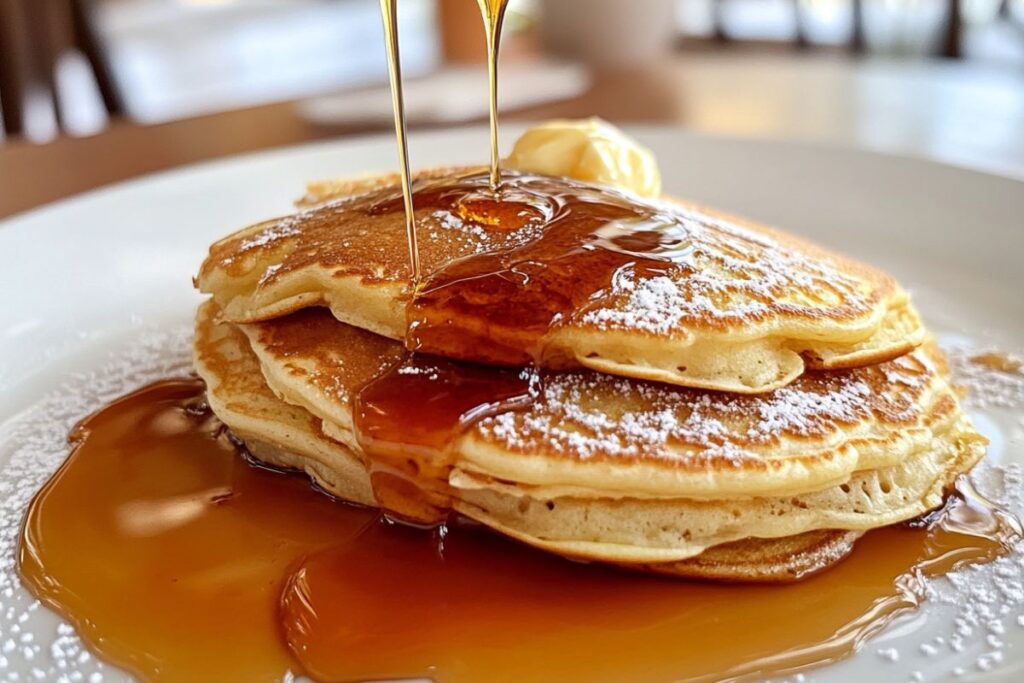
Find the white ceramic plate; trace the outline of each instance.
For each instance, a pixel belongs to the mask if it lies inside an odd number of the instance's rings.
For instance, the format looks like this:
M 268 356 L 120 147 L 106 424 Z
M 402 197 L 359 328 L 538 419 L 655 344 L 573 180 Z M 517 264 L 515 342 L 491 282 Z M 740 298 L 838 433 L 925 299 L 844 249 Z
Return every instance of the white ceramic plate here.
M 12 572 L 13 537 L 28 497 L 67 453 L 62 440 L 70 423 L 101 401 L 184 362 L 188 324 L 199 298 L 189 282 L 211 241 L 249 223 L 286 212 L 307 179 L 394 168 L 394 140 L 382 137 L 288 149 L 211 163 L 138 180 L 42 208 L 0 224 L 0 612 L 0 677 L 19 679 L 122 680 L 124 675 L 89 658 L 72 633 L 21 588 Z M 632 131 L 658 153 L 668 191 L 795 231 L 891 270 L 912 289 L 929 324 L 940 333 L 964 335 L 978 343 L 1018 352 L 1024 344 L 1024 183 L 925 162 L 854 151 L 782 143 L 715 139 L 667 129 L 643 128 Z M 940 585 L 936 599 L 863 646 L 856 658 L 806 675 L 805 680 L 848 682 L 869 680 L 1021 680 L 1024 664 L 1024 594 L 1013 597 L 1014 583 L 987 611 L 974 609 L 985 597 Z M 481 161 L 487 150 L 483 128 L 414 135 L 411 158 L 415 166 Z M 992 459 L 1024 462 L 1020 406 L 976 413 L 981 427 L 993 438 Z M 990 570 L 969 573 L 964 585 L 992 589 L 998 579 Z M 1020 580 L 1020 566 L 1007 569 L 1004 583 Z M 518 130 L 505 130 L 505 149 Z

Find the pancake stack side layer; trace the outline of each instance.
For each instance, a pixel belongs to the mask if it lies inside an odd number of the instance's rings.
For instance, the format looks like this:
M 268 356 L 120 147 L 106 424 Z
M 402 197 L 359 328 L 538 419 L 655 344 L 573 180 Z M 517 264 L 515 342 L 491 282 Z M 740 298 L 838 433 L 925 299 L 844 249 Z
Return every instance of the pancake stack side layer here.
M 478 169 L 435 169 L 417 177 L 417 218 L 426 281 L 415 288 L 409 278 L 397 178 L 385 176 L 312 185 L 299 213 L 240 231 L 214 244 L 196 282 L 212 298 L 199 307 L 194 358 L 213 410 L 260 461 L 305 471 L 323 488 L 343 500 L 378 506 L 380 462 L 360 426 L 366 411 L 361 392 L 388 373 L 423 383 L 444 373 L 454 361 L 419 354 L 409 367 L 409 348 L 453 357 L 483 377 L 511 376 L 529 390 L 512 404 L 495 406 L 459 421 L 425 463 L 435 486 L 433 503 L 476 520 L 496 531 L 552 553 L 685 577 L 764 581 L 796 579 L 842 559 L 863 532 L 921 516 L 941 506 L 955 479 L 981 459 L 986 449 L 949 384 L 945 363 L 901 287 L 886 274 L 783 233 L 675 200 L 651 201 L 561 178 L 513 174 L 515 212 L 488 204 Z M 589 203 L 578 215 L 570 209 L 580 195 Z M 415 429 L 419 411 L 411 407 L 404 419 Z

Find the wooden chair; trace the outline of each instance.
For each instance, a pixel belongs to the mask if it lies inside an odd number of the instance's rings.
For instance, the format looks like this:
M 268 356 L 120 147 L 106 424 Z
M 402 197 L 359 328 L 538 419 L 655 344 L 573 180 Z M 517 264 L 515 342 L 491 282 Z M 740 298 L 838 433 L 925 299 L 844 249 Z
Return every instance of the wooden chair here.
M 7 136 L 14 137 L 21 135 L 26 127 L 25 99 L 32 93 L 43 93 L 51 99 L 59 129 L 66 128 L 62 119 L 61 94 L 56 74 L 59 59 L 70 50 L 77 50 L 85 57 L 94 75 L 107 113 L 112 117 L 120 116 L 124 109 L 93 27 L 88 0 L 0 0 L 0 121 Z
M 962 46 L 962 0 L 947 0 L 947 10 L 945 32 L 939 48 L 938 56 L 957 59 L 963 57 Z

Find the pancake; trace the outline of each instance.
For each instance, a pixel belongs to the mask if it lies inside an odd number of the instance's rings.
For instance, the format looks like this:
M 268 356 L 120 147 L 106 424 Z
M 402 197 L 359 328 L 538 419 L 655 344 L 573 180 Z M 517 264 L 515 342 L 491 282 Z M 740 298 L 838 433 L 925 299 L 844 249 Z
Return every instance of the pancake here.
M 798 580 L 828 568 L 846 557 L 852 550 L 855 542 L 863 533 L 853 531 L 821 530 L 788 537 L 769 539 L 749 538 L 710 548 L 698 556 L 676 562 L 647 564 L 635 563 L 622 566 L 632 570 L 646 571 L 673 577 L 705 580 L 779 583 Z
M 244 336 L 235 326 L 213 322 L 215 308 L 208 304 L 201 307 L 196 323 L 195 360 L 197 371 L 207 384 L 208 400 L 215 413 L 243 442 L 253 456 L 267 465 L 306 472 L 319 487 L 340 499 L 362 504 L 373 504 L 373 494 L 361 460 L 346 446 L 324 435 L 320 428 L 320 421 L 304 410 L 279 399 L 262 380 L 258 359 L 249 349 Z M 847 556 L 860 532 L 821 530 L 778 539 L 746 538 L 709 549 L 698 557 L 667 563 L 621 563 L 624 568 L 689 578 L 734 581 L 790 581 L 823 569 Z
M 777 231 L 671 198 L 656 202 L 567 179 L 508 172 L 505 202 L 488 199 L 485 172 L 478 169 L 438 169 L 417 175 L 417 220 L 425 279 L 412 291 L 400 191 L 393 175 L 313 186 L 300 213 L 247 228 L 214 244 L 196 279 L 198 287 L 215 298 L 228 322 L 247 323 L 268 320 L 309 306 L 327 306 L 338 320 L 430 353 L 484 363 L 517 366 L 532 362 L 551 369 L 588 368 L 615 375 L 739 393 L 762 393 L 790 384 L 807 369 L 838 369 L 875 364 L 906 354 L 921 343 L 925 331 L 906 293 L 886 274 Z
M 963 418 L 951 431 L 938 439 L 935 447 L 915 455 L 899 465 L 855 472 L 844 483 L 816 491 L 794 495 L 712 500 L 689 498 L 665 499 L 607 498 L 555 495 L 537 489 L 481 479 L 454 469 L 450 482 L 458 489 L 456 509 L 503 533 L 543 549 L 577 558 L 638 563 L 658 563 L 701 555 L 706 549 L 747 537 L 784 538 L 814 530 L 837 529 L 861 532 L 918 517 L 941 506 L 956 477 L 968 470 L 984 455 L 984 442 Z
M 246 445 L 253 456 L 266 463 L 281 467 L 305 471 L 325 488 L 340 498 L 360 504 L 373 505 L 375 500 L 365 466 L 354 453 L 324 435 L 321 429 L 321 421 L 303 409 L 279 400 L 263 380 L 258 360 L 251 351 L 244 335 L 235 326 L 215 324 L 213 317 L 216 309 L 208 304 L 200 307 L 196 321 L 194 347 L 194 367 L 207 386 L 207 400 L 211 409 Z
M 708 549 L 750 537 L 782 538 L 825 529 L 859 532 L 916 517 L 940 506 L 952 480 L 983 456 L 985 441 L 973 429 L 945 380 L 941 356 L 929 345 L 907 356 L 876 367 L 804 376 L 795 384 L 766 396 L 730 396 L 587 373 L 544 376 L 537 399 L 526 409 L 483 418 L 449 442 L 447 484 L 452 487 L 454 509 L 512 537 L 562 555 L 608 562 L 662 564 L 698 556 Z M 265 378 L 275 394 L 321 418 L 324 433 L 353 451 L 361 448 L 353 432 L 353 398 L 386 362 L 396 362 L 403 352 L 399 344 L 336 321 L 328 312 L 312 308 L 271 322 L 241 325 Z M 677 427 L 652 440 L 648 427 L 660 423 Z
M 594 372 L 536 373 L 539 390 L 528 410 L 511 411 L 485 418 L 454 437 L 448 448 L 458 454 L 456 467 L 467 475 L 542 489 L 552 495 L 600 494 L 611 497 L 656 498 L 718 498 L 806 493 L 843 483 L 856 471 L 895 466 L 935 446 L 936 437 L 955 428 L 962 416 L 956 397 L 946 381 L 941 356 L 930 345 L 886 364 L 853 370 L 807 374 L 788 387 L 758 396 L 729 395 L 614 377 Z M 358 450 L 353 431 L 353 396 L 385 366 L 403 356 L 401 344 L 334 320 L 327 311 L 314 308 L 262 323 L 240 325 L 260 361 L 265 379 L 278 395 L 324 419 L 324 430 L 336 439 Z

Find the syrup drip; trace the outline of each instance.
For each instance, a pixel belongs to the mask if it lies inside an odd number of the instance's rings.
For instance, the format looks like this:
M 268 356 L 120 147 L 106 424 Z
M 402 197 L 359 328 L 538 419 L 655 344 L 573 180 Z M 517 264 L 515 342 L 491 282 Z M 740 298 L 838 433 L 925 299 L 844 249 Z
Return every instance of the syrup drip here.
M 452 261 L 427 275 L 416 290 L 407 309 L 407 346 L 412 350 L 481 363 L 520 366 L 535 362 L 552 368 L 572 364 L 547 346 L 551 335 L 563 323 L 583 315 L 606 301 L 615 278 L 669 276 L 690 272 L 688 230 L 681 217 L 658 206 L 642 203 L 628 195 L 567 180 L 520 174 L 506 174 L 504 184 L 496 193 L 488 192 L 482 175 L 475 174 L 423 184 L 415 193 L 420 210 L 448 211 L 493 233 L 515 231 L 523 236 L 516 244 Z M 397 209 L 393 201 L 378 203 L 373 211 L 383 212 Z
M 963 486 L 944 512 L 912 526 L 891 527 L 868 533 L 844 562 L 801 582 L 775 586 L 687 583 L 565 561 L 503 539 L 461 521 L 430 531 L 381 522 L 377 512 L 334 501 L 312 489 L 303 477 L 270 471 L 246 461 L 202 402 L 203 384 L 194 380 L 168 380 L 140 389 L 84 420 L 72 435 L 75 451 L 35 498 L 27 513 L 19 554 L 20 575 L 35 595 L 74 624 L 89 646 L 104 658 L 148 680 L 279 680 L 288 670 L 331 682 L 408 676 L 430 677 L 438 681 L 713 680 L 782 675 L 849 656 L 863 640 L 921 601 L 923 579 L 998 556 L 1019 531 L 1015 522 Z
M 461 364 L 444 359 L 410 354 L 369 383 L 357 394 L 354 413 L 355 433 L 370 462 L 371 481 L 377 503 L 391 515 L 416 524 L 435 524 L 444 520 L 451 506 L 448 476 L 452 462 L 451 445 L 462 431 L 484 417 L 528 405 L 531 399 L 531 385 L 536 376 L 533 372 Z

